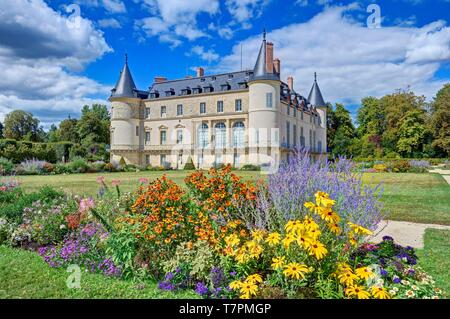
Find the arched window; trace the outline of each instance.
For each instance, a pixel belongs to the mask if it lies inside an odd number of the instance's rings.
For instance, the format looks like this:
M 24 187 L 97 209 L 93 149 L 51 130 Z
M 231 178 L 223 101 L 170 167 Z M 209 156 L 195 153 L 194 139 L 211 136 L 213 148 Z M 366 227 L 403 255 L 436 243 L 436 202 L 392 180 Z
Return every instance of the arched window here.
M 243 123 L 241 122 L 235 122 L 233 126 L 233 147 L 244 147 L 244 141 L 245 127 Z
M 222 122 L 215 124 L 215 145 L 217 149 L 222 149 L 226 147 L 226 125 Z
M 206 123 L 202 123 L 199 127 L 198 132 L 198 143 L 201 148 L 206 148 L 208 144 L 208 130 L 209 128 L 207 124 Z

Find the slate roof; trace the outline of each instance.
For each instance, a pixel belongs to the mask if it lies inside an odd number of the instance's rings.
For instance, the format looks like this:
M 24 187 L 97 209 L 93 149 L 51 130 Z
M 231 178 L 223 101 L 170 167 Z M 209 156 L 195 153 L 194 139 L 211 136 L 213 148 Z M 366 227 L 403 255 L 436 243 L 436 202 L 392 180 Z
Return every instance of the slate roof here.
M 137 89 L 128 66 L 128 59 L 126 55 L 125 59 L 125 63 L 122 70 L 118 81 L 112 91 L 111 97 L 137 97 L 139 91 Z
M 267 50 L 266 33 L 264 30 L 263 38 L 263 42 L 260 49 L 256 63 L 254 69 L 253 75 L 251 79 L 252 81 L 255 80 L 280 80 L 279 74 L 275 73 L 270 73 L 267 71 L 266 56 Z
M 229 91 L 246 89 L 248 87 L 247 83 L 248 83 L 253 72 L 249 70 L 244 71 L 213 75 L 209 75 L 201 77 L 196 77 L 165 81 L 160 83 L 155 83 L 149 88 L 150 98 L 165 97 L 167 96 L 167 92 L 173 92 L 171 96 L 175 96 L 188 95 L 183 93 L 183 90 L 189 90 L 191 95 L 195 89 L 200 90 L 198 93 L 212 92 Z
M 326 106 L 326 104 L 324 100 L 321 92 L 317 82 L 317 75 L 315 72 L 315 78 L 314 83 L 311 89 L 310 93 L 308 97 L 308 101 L 309 101 L 311 105 L 316 106 Z

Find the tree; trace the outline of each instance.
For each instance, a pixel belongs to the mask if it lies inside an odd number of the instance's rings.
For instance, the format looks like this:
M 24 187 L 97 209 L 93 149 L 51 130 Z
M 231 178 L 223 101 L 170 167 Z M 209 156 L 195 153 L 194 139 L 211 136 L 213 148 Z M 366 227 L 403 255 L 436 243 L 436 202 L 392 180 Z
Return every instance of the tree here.
M 413 157 L 416 155 L 420 156 L 423 149 L 424 139 L 426 135 L 426 128 L 424 115 L 424 111 L 415 110 L 410 111 L 403 117 L 402 122 L 398 130 L 398 136 L 397 149 L 400 154 L 405 157 Z
M 4 138 L 3 137 L 3 125 L 0 121 L 0 139 Z
M 58 127 L 54 124 L 52 124 L 47 135 L 48 135 L 48 141 L 51 142 L 58 142 L 59 140 L 59 134 Z
M 59 126 L 59 141 L 66 141 L 76 143 L 80 142 L 80 140 L 77 127 L 78 124 L 78 120 L 69 118 L 69 119 L 62 120 Z
M 441 156 L 446 157 L 450 156 L 450 83 L 444 86 L 437 94 L 433 102 L 430 106 L 431 115 L 428 123 L 428 127 L 432 135 L 432 141 L 431 145 L 437 154 Z
M 355 129 L 351 118 L 350 113 L 342 104 L 337 103 L 334 111 L 333 120 L 333 128 L 335 132 L 334 137 L 332 143 L 332 153 L 335 155 L 344 155 L 348 156 L 352 155 L 351 147 L 353 143 L 355 135 Z
M 39 120 L 33 117 L 31 113 L 20 110 L 16 110 L 7 114 L 5 118 L 4 125 L 4 134 L 5 138 L 9 138 L 17 140 L 21 140 L 38 141 L 42 138 L 43 129 L 39 125 Z
M 77 124 L 77 132 L 82 143 L 84 139 L 96 143 L 102 143 L 109 144 L 110 140 L 110 118 L 106 105 L 93 104 L 92 107 L 84 106 L 82 111 L 82 115 L 80 119 Z

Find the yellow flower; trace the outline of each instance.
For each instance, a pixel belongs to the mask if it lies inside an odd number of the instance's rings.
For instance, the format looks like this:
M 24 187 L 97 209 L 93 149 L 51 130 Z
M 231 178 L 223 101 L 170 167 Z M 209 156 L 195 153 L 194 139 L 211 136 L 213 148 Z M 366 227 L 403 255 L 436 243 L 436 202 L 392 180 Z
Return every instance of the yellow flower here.
M 273 246 L 279 243 L 281 239 L 281 237 L 279 233 L 277 232 L 272 232 L 274 233 L 270 233 L 267 238 L 266 241 L 269 245 L 269 246 Z
M 387 292 L 385 288 L 381 287 L 374 286 L 373 288 L 372 286 L 372 296 L 377 299 L 391 299 L 391 297 L 389 293 Z
M 329 223 L 336 223 L 340 221 L 340 217 L 330 208 L 324 208 L 319 211 L 319 213 L 320 217 L 324 220 Z
M 304 249 L 308 249 L 311 245 L 312 241 L 313 243 L 313 238 L 310 237 L 305 234 L 302 233 L 298 235 L 296 239 L 299 246 L 303 247 Z
M 345 289 L 345 294 L 349 297 L 355 296 L 356 297 L 359 299 L 369 299 L 370 297 L 370 296 L 369 292 L 365 291 L 362 287 L 355 285 L 356 286 L 351 286 Z
M 349 243 L 353 246 L 357 246 L 357 240 L 355 238 L 353 233 L 351 232 L 350 231 L 348 235 Z
M 283 246 L 284 244 L 285 249 L 288 249 L 291 243 L 295 241 L 295 236 L 292 234 L 287 234 L 283 240 L 282 239 Z
M 229 287 L 233 290 L 239 290 L 243 284 L 241 281 L 237 280 L 232 282 L 229 285 Z
M 232 234 L 226 237 L 225 238 L 225 243 L 228 245 L 233 247 L 238 245 L 240 242 L 240 241 L 239 237 L 235 234 Z
M 338 264 L 337 269 L 338 272 L 341 273 L 348 271 L 352 272 L 352 271 L 351 267 L 346 263 L 342 262 Z
M 286 224 L 285 228 L 288 233 L 294 233 L 302 230 L 304 226 L 302 222 L 298 220 L 294 220 L 296 221 L 290 221 Z
M 310 217 L 305 217 L 304 221 L 303 222 L 304 225 L 306 230 L 317 230 L 319 229 L 319 225 Z
M 245 282 L 246 283 L 252 283 L 254 284 L 261 283 L 263 282 L 262 277 L 258 274 L 255 274 L 248 276 Z
M 360 278 L 364 280 L 366 280 L 370 278 L 374 278 L 375 276 L 371 269 L 367 267 L 360 267 L 355 270 L 355 274 Z
M 321 232 L 319 229 L 311 229 L 307 234 L 307 235 L 315 240 L 320 236 Z
M 338 277 L 339 280 L 341 284 L 345 284 L 347 286 L 352 286 L 355 280 L 358 280 L 358 276 L 357 276 L 349 269 L 347 269 L 339 274 Z
M 362 235 L 371 235 L 372 233 L 373 232 L 359 225 L 349 222 L 348 223 L 348 224 L 353 232 L 357 235 L 361 234 Z
M 253 295 L 255 296 L 257 293 L 258 288 L 256 284 L 251 282 L 246 282 L 242 284 L 240 288 L 241 296 L 242 299 L 248 299 Z
M 309 273 L 309 269 L 306 265 L 293 262 L 294 263 L 289 263 L 285 268 L 284 272 L 285 276 L 293 278 L 300 279 L 300 277 L 305 280 L 305 273 Z
M 335 200 L 330 199 L 328 194 L 324 192 L 318 192 L 315 194 L 315 198 L 317 205 L 328 207 L 331 207 L 335 205 Z
M 322 207 L 318 206 L 315 204 L 311 202 L 305 202 L 304 204 L 305 208 L 309 209 L 310 211 L 314 213 L 318 213 L 321 208 Z
M 246 263 L 250 258 L 246 251 L 245 247 L 241 247 L 237 253 L 235 257 L 236 261 L 239 263 Z
M 264 235 L 264 231 L 260 230 L 255 230 L 251 232 L 252 236 L 252 237 L 254 240 L 259 242 L 259 241 L 263 240 Z
M 261 253 L 263 252 L 263 248 L 257 242 L 253 241 L 248 241 L 246 244 L 249 254 L 251 258 L 258 258 Z
M 272 263 L 271 265 L 274 270 L 282 269 L 284 267 L 285 261 L 285 257 L 283 256 L 279 257 L 272 258 Z
M 339 235 L 341 233 L 341 229 L 337 223 L 329 223 L 328 226 L 331 232 L 336 233 L 334 234 Z
M 315 241 L 309 246 L 310 254 L 316 257 L 316 259 L 320 260 L 321 259 L 326 255 L 328 251 L 325 246 L 321 243 L 317 241 Z

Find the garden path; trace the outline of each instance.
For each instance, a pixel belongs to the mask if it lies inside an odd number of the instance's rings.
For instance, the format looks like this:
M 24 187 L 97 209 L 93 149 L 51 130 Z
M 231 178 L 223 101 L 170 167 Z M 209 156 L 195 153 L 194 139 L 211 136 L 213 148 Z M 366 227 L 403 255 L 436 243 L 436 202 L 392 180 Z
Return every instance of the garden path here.
M 408 222 L 386 220 L 380 221 L 380 223 L 376 231 L 374 231 L 374 235 L 369 240 L 377 243 L 382 241 L 383 236 L 390 236 L 394 238 L 395 242 L 403 246 L 410 246 L 416 248 L 424 248 L 424 240 L 423 240 L 425 231 L 427 228 L 440 229 L 450 230 L 450 226 L 431 224 L 424 224 Z
M 450 230 L 450 226 L 431 224 L 424 224 L 408 222 L 386 220 L 382 220 L 370 240 L 377 243 L 381 241 L 383 236 L 392 236 L 398 244 L 405 246 L 411 246 L 415 248 L 424 248 L 424 233 L 427 228 Z M 435 169 L 430 171 L 430 173 L 440 173 L 450 186 L 450 170 Z

